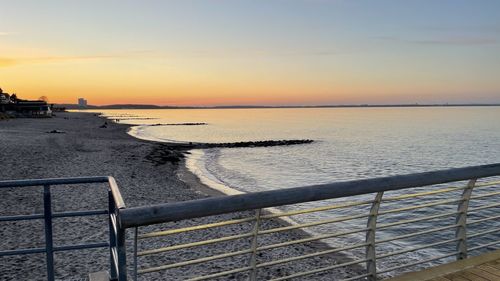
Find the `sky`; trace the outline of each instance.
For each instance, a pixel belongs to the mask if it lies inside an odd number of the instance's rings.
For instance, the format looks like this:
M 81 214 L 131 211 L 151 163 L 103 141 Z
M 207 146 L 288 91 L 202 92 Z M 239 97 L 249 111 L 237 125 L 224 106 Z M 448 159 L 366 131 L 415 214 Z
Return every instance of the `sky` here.
M 52 103 L 75 103 L 78 97 L 85 97 L 90 104 L 141 104 L 209 106 L 214 105 L 307 105 L 437 103 L 500 103 L 500 1 L 494 0 L 263 0 L 80 0 L 15 0 L 0 0 L 0 87 L 23 98 L 35 99 L 45 95 Z

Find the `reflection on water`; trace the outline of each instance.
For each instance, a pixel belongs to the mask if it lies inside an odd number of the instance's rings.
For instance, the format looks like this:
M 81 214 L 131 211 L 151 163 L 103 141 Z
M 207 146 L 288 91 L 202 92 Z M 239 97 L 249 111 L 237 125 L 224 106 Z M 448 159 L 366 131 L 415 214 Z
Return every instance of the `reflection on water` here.
M 206 183 L 247 192 L 251 192 L 331 182 L 384 176 L 500 162 L 500 111 L 500 107 L 434 107 L 430 108 L 336 108 L 314 109 L 219 109 L 191 110 L 127 110 L 127 114 L 155 119 L 121 121 L 136 124 L 207 122 L 208 126 L 137 126 L 131 132 L 137 137 L 164 141 L 229 142 L 257 140 L 300 139 L 315 139 L 313 144 L 278 147 L 212 149 L 194 153 L 188 164 Z M 425 236 L 384 243 L 377 246 L 377 251 L 387 252 L 453 238 L 454 228 Z M 454 215 L 435 221 L 403 225 L 399 228 L 381 229 L 377 234 L 379 239 L 406 234 L 431 227 L 454 225 Z M 456 210 L 456 202 L 445 205 L 380 216 L 379 223 L 383 223 Z M 370 206 L 354 209 L 340 210 L 297 216 L 292 218 L 298 222 L 305 222 L 336 216 L 352 215 L 359 212 L 366 214 Z M 461 198 L 458 191 L 406 202 L 400 201 L 383 204 L 381 210 L 451 198 Z M 455 246 L 451 243 L 422 251 L 417 254 L 405 254 L 406 261 L 429 258 L 444 250 L 453 251 Z M 366 218 L 335 224 L 335 231 L 366 227 Z M 363 241 L 364 237 L 364 233 L 333 239 L 329 241 L 337 246 Z M 332 227 L 327 225 L 310 228 L 317 233 L 331 233 Z M 497 226 L 498 222 L 473 225 L 478 231 Z M 384 267 L 395 266 L 401 257 L 387 258 Z M 493 197 L 471 202 L 480 205 L 493 202 L 499 197 Z M 320 206 L 333 203 L 325 201 L 304 204 L 300 207 Z M 105 115 L 118 116 L 124 111 L 106 109 Z M 500 211 L 496 208 L 472 216 L 479 217 Z M 384 196 L 395 196 L 399 192 L 390 192 Z M 284 210 L 297 207 L 284 206 Z

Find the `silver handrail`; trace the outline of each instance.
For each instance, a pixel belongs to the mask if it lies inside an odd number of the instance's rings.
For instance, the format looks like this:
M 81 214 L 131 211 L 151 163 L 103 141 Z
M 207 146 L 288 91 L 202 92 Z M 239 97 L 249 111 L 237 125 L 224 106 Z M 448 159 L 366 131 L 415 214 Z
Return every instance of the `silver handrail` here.
M 499 204 L 469 208 L 469 201 L 475 199 L 479 200 L 500 194 L 496 192 L 472 196 L 472 190 L 500 185 L 500 181 L 485 183 L 476 180 L 500 175 L 500 164 L 485 165 L 405 175 L 334 183 L 293 188 L 148 206 L 126 208 L 120 213 L 122 226 L 126 228 L 135 228 L 151 225 L 245 211 L 256 210 L 259 215 L 185 227 L 144 232 L 135 236 L 134 249 L 137 249 L 139 241 L 194 232 L 199 232 L 241 224 L 254 223 L 252 232 L 230 233 L 226 236 L 157 247 L 137 250 L 135 254 L 135 271 L 139 275 L 208 263 L 229 258 L 247 257 L 248 263 L 217 272 L 189 278 L 189 280 L 204 280 L 246 272 L 249 280 L 257 280 L 257 271 L 273 266 L 347 251 L 364 250 L 365 256 L 338 264 L 317 267 L 283 276 L 275 276 L 273 280 L 285 280 L 318 274 L 345 267 L 365 264 L 367 271 L 356 276 L 348 276 L 347 280 L 367 279 L 376 280 L 379 274 L 443 259 L 454 256 L 458 259 L 466 258 L 468 252 L 500 244 L 500 241 L 486 243 L 473 247 L 467 247 L 467 240 L 495 233 L 498 229 L 489 230 L 467 235 L 467 225 L 490 221 L 499 216 L 493 216 L 467 221 L 467 214 L 474 212 L 496 208 Z M 250 244 L 245 248 L 161 265 L 139 268 L 137 258 L 191 248 L 205 247 L 221 243 L 230 243 L 242 239 L 250 239 Z M 258 253 L 308 242 L 337 238 L 364 232 L 366 240 L 330 249 L 272 260 L 259 262 L 256 258 Z M 366 221 L 366 229 L 361 227 L 287 241 L 264 245 L 256 243 L 258 237 L 275 233 L 341 223 L 361 219 Z M 439 246 L 452 245 L 456 244 L 456 251 L 438 256 L 387 268 L 381 267 L 376 261 L 426 249 Z M 263 229 L 258 228 L 262 221 L 320 212 L 328 212 L 361 207 L 365 212 L 344 212 L 339 216 L 335 216 L 325 219 Z M 414 247 L 399 249 L 382 253 L 377 252 L 377 247 L 381 244 L 409 238 L 422 237 L 453 229 L 457 231 L 453 236 Z M 365 194 L 376 194 L 375 199 L 369 200 L 364 197 L 357 200 L 318 207 L 278 212 L 260 211 L 280 206 L 323 200 L 343 198 L 350 199 Z M 390 237 L 377 237 L 378 232 L 431 221 L 447 220 L 449 217 L 455 220 L 450 223 Z M 456 206 L 455 210 L 446 209 L 421 216 L 405 217 L 376 223 L 382 217 L 398 215 L 405 212 L 419 212 L 423 209 L 435 208 L 445 206 Z M 399 201 L 418 200 L 429 198 L 433 200 L 386 209 L 381 209 L 381 205 L 393 206 Z M 406 192 L 402 195 L 388 196 L 387 191 L 408 190 L 435 185 L 437 189 L 428 190 L 420 189 L 416 192 Z M 447 183 L 466 181 L 470 184 L 451 187 Z M 453 192 L 460 192 L 461 196 L 457 198 L 448 196 Z M 447 193 L 445 197 L 437 200 L 433 197 Z
M 195 218 L 249 210 L 301 203 L 366 194 L 440 184 L 495 176 L 500 175 L 500 163 L 494 164 L 444 170 L 370 179 L 350 181 L 283 189 L 252 193 L 179 202 L 128 208 L 123 211 L 121 215 L 122 225 L 127 228 Z

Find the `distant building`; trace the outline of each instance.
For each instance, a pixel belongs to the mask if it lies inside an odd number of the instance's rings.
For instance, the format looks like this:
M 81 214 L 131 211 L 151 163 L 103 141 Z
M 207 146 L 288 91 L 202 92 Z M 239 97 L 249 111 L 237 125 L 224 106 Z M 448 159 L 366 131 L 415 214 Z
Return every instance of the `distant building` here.
M 0 112 L 6 112 L 10 108 L 9 104 L 11 104 L 11 99 L 9 94 L 8 93 L 4 93 L 2 89 L 0 87 Z
M 84 108 L 88 107 L 87 106 L 87 100 L 83 98 L 78 98 L 78 106 Z
M 0 104 L 8 104 L 12 101 L 10 99 L 10 95 L 8 93 L 4 93 L 2 89 L 0 87 Z
M 16 102 L 14 107 L 17 113 L 17 116 L 22 117 L 51 117 L 52 115 L 52 111 L 51 106 L 48 105 L 47 102 L 43 101 L 37 101 L 21 100 L 23 101 L 18 101 Z
M 5 112 L 7 115 L 15 117 L 52 117 L 52 111 L 51 106 L 48 105 L 47 102 L 38 100 L 34 101 L 18 99 L 16 94 L 9 95 L 8 93 L 4 93 L 0 87 L 0 112 Z

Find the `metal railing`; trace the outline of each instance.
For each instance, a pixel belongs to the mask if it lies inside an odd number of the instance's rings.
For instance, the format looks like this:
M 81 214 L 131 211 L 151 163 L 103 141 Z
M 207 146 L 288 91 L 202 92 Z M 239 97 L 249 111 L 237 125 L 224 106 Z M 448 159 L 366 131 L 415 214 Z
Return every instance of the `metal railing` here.
M 80 177 L 78 178 L 44 179 L 26 180 L 0 181 L 0 189 L 30 187 L 34 186 L 43 187 L 43 213 L 37 214 L 0 216 L 0 222 L 7 222 L 33 220 L 44 220 L 45 240 L 45 248 L 35 248 L 8 250 L 4 250 L 0 251 L 0 257 L 18 255 L 24 255 L 42 253 L 46 253 L 47 279 L 50 281 L 55 280 L 54 267 L 54 252 L 110 247 L 110 274 L 112 280 L 123 280 L 126 276 L 119 277 L 121 272 L 125 272 L 126 262 L 124 247 L 124 229 L 117 224 L 118 210 L 126 208 L 124 202 L 115 181 L 113 177 Z M 53 219 L 59 218 L 93 216 L 99 216 L 102 215 L 108 215 L 109 219 L 109 242 L 105 241 L 97 243 L 92 243 L 60 246 L 53 243 Z M 92 184 L 91 183 L 108 183 L 108 205 L 106 209 L 57 212 L 53 212 L 52 204 L 51 187 L 59 185 Z
M 373 280 L 399 273 L 407 268 L 412 268 L 452 258 L 464 260 L 471 252 L 493 247 L 499 243 L 500 224 L 491 225 L 500 218 L 500 204 L 488 199 L 500 194 L 500 181 L 494 178 L 487 182 L 477 180 L 500 175 L 500 164 L 487 165 L 406 175 L 293 188 L 124 209 L 120 214 L 122 226 L 126 228 L 134 228 L 134 280 L 143 275 L 164 272 L 164 275 L 155 275 L 152 279 L 162 278 L 188 280 L 203 280 L 227 277 L 254 280 L 288 280 L 314 277 L 339 280 Z M 293 247 L 321 242 L 328 245 L 317 251 L 313 249 L 293 256 Z M 293 239 L 286 241 L 266 238 L 275 234 L 286 234 L 297 230 L 306 231 L 308 235 L 295 235 Z M 203 217 L 213 217 L 215 222 L 185 225 L 189 221 Z M 168 230 L 157 226 L 155 230 L 138 231 L 142 227 L 167 223 Z M 471 225 L 482 225 L 481 231 L 470 233 Z M 299 206 L 312 201 L 320 201 L 314 206 Z M 468 247 L 478 237 L 484 242 Z M 477 201 L 480 206 L 470 207 L 470 201 Z M 478 219 L 472 220 L 481 211 L 486 211 Z M 225 219 L 230 213 L 236 213 L 234 218 Z M 139 266 L 139 260 L 145 258 L 144 266 Z M 205 253 L 204 256 L 189 254 L 194 252 Z M 234 232 L 235 227 L 240 226 L 241 232 Z M 220 220 L 216 220 L 221 214 L 227 216 Z M 473 196 L 473 192 L 487 191 Z M 287 270 L 276 270 L 287 265 Z
M 400 273 L 408 268 L 415 269 L 454 259 L 465 259 L 469 254 L 494 249 L 500 242 L 500 204 L 495 196 L 500 196 L 500 164 L 479 166 L 388 177 L 326 184 L 147 206 L 126 208 L 114 180 L 109 177 L 0 182 L 0 187 L 27 186 L 40 185 L 47 189 L 44 214 L 3 217 L 0 220 L 46 219 L 46 249 L 36 249 L 1 251 L 0 255 L 46 252 L 49 277 L 53 275 L 53 252 L 58 250 L 110 245 L 110 273 L 113 280 L 126 281 L 128 269 L 135 281 L 140 275 L 150 279 L 204 280 L 224 278 L 258 280 L 283 280 L 313 278 L 332 280 L 375 280 Z M 52 246 L 51 219 L 59 216 L 105 214 L 109 215 L 110 242 L 98 245 Z M 107 212 L 101 210 L 66 213 L 50 213 L 50 185 L 109 182 L 109 204 Z M 133 228 L 133 265 L 127 266 L 125 243 L 126 231 Z

